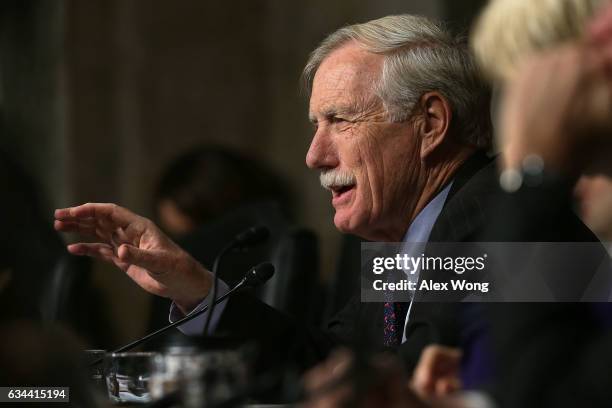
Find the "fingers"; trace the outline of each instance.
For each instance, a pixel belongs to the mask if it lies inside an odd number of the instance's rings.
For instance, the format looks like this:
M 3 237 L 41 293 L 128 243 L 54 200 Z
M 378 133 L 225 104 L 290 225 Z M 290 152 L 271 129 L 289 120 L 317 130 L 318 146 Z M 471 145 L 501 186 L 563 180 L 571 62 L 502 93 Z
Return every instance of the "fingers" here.
M 350 386 L 342 381 L 352 362 L 352 358 L 349 352 L 342 350 L 333 353 L 327 360 L 316 366 L 307 372 L 303 379 L 305 388 L 308 394 L 308 398 L 305 407 L 313 407 L 322 408 L 344 406 L 350 406 L 353 396 L 353 391 Z
M 62 232 L 71 232 L 96 238 L 117 248 L 122 242 L 130 242 L 130 237 L 128 237 L 124 229 L 120 227 L 115 227 L 104 220 L 100 220 L 97 222 L 90 218 L 88 219 L 74 221 L 60 220 L 56 220 L 54 223 L 55 230 Z
M 140 249 L 132 245 L 122 244 L 118 249 L 118 259 L 124 263 L 136 265 L 149 271 L 153 274 L 158 274 L 167 272 L 173 269 L 175 265 L 174 259 L 175 257 L 167 251 L 159 250 L 148 250 Z
M 142 284 L 146 276 L 150 274 L 153 279 L 156 279 L 154 275 L 169 271 L 174 263 L 170 258 L 167 252 L 158 250 L 142 250 L 127 244 L 121 245 L 117 251 L 109 244 L 101 243 L 78 243 L 69 245 L 67 248 L 71 254 L 81 256 L 88 256 L 112 263 L 130 275 L 137 283 Z M 140 268 L 133 268 L 132 265 Z M 140 278 L 135 275 L 139 274 Z
M 460 390 L 462 385 L 460 379 L 457 377 L 447 377 L 439 380 L 435 385 L 435 397 L 439 398 L 447 396 L 450 394 Z
M 437 345 L 432 345 L 425 348 L 415 370 L 412 382 L 412 386 L 415 392 L 423 398 L 445 395 L 460 388 L 459 373 L 460 362 L 462 353 L 459 349 Z
M 308 391 L 315 394 L 319 392 L 346 374 L 352 362 L 352 358 L 350 353 L 346 350 L 342 349 L 334 352 L 327 360 L 311 369 L 304 377 L 305 386 Z
M 435 379 L 431 370 L 429 369 L 425 369 L 423 360 L 421 359 L 415 372 L 411 382 L 411 387 L 417 395 L 424 399 L 430 398 L 435 392 Z
M 109 245 L 100 243 L 78 243 L 74 244 L 68 245 L 67 249 L 71 254 L 81 256 L 88 256 L 93 257 L 107 261 L 111 261 L 114 256 L 113 248 Z
M 56 209 L 55 214 L 56 220 L 53 227 L 58 231 L 65 232 L 73 232 L 97 238 L 101 242 L 117 247 L 123 243 L 128 243 L 133 245 L 137 245 L 140 235 L 147 225 L 147 220 L 133 213 L 126 209 L 113 204 L 107 204 L 90 203 L 79 206 L 60 209 Z
M 56 220 L 54 223 L 54 227 L 57 231 L 66 232 L 74 232 L 85 235 L 92 236 L 97 236 L 96 231 L 96 227 L 92 222 L 88 220 L 80 221 L 81 222 L 74 221 L 70 221 Z
M 60 209 L 55 210 L 55 217 L 57 220 L 64 221 L 95 220 L 104 219 L 110 220 L 114 225 L 125 228 L 131 223 L 138 220 L 139 216 L 122 207 L 113 204 L 101 203 L 88 203 L 79 206 Z
M 462 354 L 460 350 L 455 348 L 437 345 L 433 345 L 426 348 L 424 352 L 425 370 L 426 375 L 430 376 L 435 379 L 443 377 L 445 378 L 458 376 L 458 371 L 460 367 L 460 363 Z

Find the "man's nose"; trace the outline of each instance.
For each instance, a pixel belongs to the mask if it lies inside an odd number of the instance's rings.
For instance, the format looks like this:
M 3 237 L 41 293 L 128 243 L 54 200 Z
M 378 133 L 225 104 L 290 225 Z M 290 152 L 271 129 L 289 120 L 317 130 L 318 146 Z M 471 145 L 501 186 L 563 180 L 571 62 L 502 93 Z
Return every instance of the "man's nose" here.
M 306 156 L 306 164 L 310 169 L 333 168 L 337 166 L 338 164 L 337 156 L 333 144 L 328 135 L 318 130 L 312 141 Z

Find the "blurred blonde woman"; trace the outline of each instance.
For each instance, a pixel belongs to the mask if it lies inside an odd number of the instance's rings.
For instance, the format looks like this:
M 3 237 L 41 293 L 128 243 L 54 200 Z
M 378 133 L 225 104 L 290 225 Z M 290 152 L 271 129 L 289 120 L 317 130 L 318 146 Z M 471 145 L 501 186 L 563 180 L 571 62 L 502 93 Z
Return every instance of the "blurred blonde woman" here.
M 572 182 L 591 165 L 603 160 L 597 178 L 581 177 L 577 187 L 582 218 L 603 239 L 612 239 L 612 184 L 607 176 L 612 172 L 610 154 L 612 119 L 612 7 L 609 0 L 491 0 L 475 24 L 471 37 L 471 46 L 484 72 L 495 85 L 502 98 L 497 126 L 503 165 L 500 182 L 507 191 L 517 191 L 521 186 L 525 164 L 537 157 L 540 170 L 561 174 Z M 496 348 L 495 366 L 503 368 L 496 397 L 503 406 L 537 406 L 544 407 L 609 406 L 609 363 L 612 359 L 609 343 L 612 335 L 612 309 L 604 304 L 566 304 L 536 306 L 518 304 L 505 315 L 502 307 L 493 316 Z M 423 352 L 413 380 L 413 386 L 419 395 L 436 396 L 426 392 L 459 378 L 460 350 L 431 346 Z M 538 197 L 553 205 L 563 205 L 546 196 L 549 192 L 572 184 L 552 184 L 553 189 L 540 189 Z M 467 354 L 479 354 L 466 345 Z M 582 359 L 582 367 L 575 364 L 576 356 Z M 461 365 L 470 365 L 469 356 Z M 591 343 L 590 347 L 583 347 L 582 341 Z M 561 377 L 566 383 L 556 382 Z
M 527 149 L 539 149 L 548 167 L 559 166 L 565 171 L 592 170 L 586 167 L 597 155 L 601 156 L 600 141 L 591 140 L 597 136 L 593 129 L 595 125 L 609 130 L 610 88 L 605 66 L 601 66 L 601 44 L 590 44 L 590 21 L 603 7 L 611 5 L 609 0 L 492 0 L 485 9 L 475 25 L 472 35 L 472 48 L 486 75 L 501 88 L 508 88 L 505 107 L 498 123 L 507 166 L 520 166 L 519 161 L 528 155 Z M 579 204 L 578 210 L 585 223 L 603 240 L 612 241 L 612 179 L 600 173 L 581 177 L 575 191 Z M 563 134 L 566 129 L 575 128 L 582 121 L 588 125 L 583 134 Z M 589 152 L 583 151 L 581 164 L 577 141 L 578 137 L 593 148 Z M 577 89 L 563 88 L 559 85 L 575 84 Z M 539 89 L 545 98 L 537 98 Z M 505 182 L 514 182 L 512 177 Z M 609 155 L 604 160 L 609 162 Z
M 478 19 L 473 30 L 471 38 L 471 46 L 482 68 L 491 80 L 502 82 L 510 80 L 516 72 L 520 62 L 533 53 L 544 51 L 569 41 L 575 41 L 583 36 L 587 23 L 607 0 L 491 0 Z

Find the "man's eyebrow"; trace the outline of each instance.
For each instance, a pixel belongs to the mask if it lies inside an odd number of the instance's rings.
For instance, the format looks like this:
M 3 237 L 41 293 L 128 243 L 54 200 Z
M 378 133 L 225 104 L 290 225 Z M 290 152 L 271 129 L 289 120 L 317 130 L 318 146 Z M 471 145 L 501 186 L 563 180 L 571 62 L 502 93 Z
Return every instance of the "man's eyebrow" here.
M 329 118 L 339 116 L 348 115 L 352 116 L 358 114 L 361 110 L 354 106 L 347 105 L 345 106 L 331 106 L 322 108 L 319 112 L 322 117 Z M 317 120 L 314 113 L 309 113 L 309 120 L 312 122 L 316 122 Z

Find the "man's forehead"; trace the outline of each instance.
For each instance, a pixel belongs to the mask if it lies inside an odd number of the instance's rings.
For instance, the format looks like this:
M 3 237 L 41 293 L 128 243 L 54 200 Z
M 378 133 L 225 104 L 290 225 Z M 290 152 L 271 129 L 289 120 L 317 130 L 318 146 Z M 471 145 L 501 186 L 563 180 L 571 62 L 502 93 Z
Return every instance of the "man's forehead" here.
M 382 56 L 366 52 L 355 43 L 351 43 L 332 52 L 321 64 L 314 77 L 310 103 L 311 114 L 318 113 L 331 109 L 339 109 L 339 104 L 347 109 L 352 108 L 358 100 L 371 97 L 373 90 L 372 85 L 378 77 L 382 64 Z

